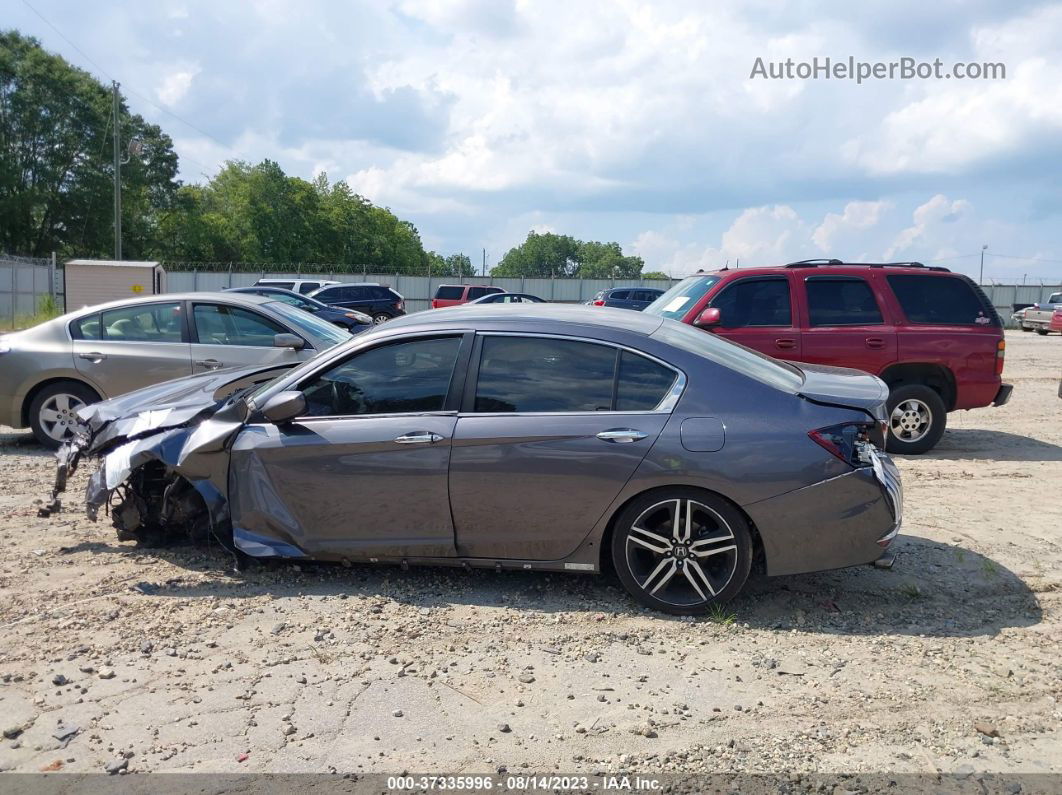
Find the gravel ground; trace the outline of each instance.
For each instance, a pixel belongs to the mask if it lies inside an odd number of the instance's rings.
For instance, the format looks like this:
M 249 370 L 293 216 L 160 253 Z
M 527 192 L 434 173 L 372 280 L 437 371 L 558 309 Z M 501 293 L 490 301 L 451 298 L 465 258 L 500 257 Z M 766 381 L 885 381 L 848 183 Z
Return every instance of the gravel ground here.
M 0 770 L 149 771 L 532 772 L 943 771 L 1062 772 L 1062 662 L 1062 402 L 1056 394 L 1062 366 L 1062 339 L 1010 333 L 1006 376 L 1016 387 L 1010 406 L 952 415 L 946 436 L 933 453 L 900 461 L 907 493 L 905 524 L 891 572 L 870 567 L 757 581 L 712 620 L 678 620 L 642 610 L 607 578 L 504 572 L 265 564 L 235 576 L 223 551 L 188 548 L 145 550 L 117 542 L 106 521 L 94 525 L 75 511 L 85 472 L 71 485 L 70 511 L 50 520 L 36 518 L 36 504 L 50 485 L 53 461 L 22 432 L 0 430 L 0 724 Z

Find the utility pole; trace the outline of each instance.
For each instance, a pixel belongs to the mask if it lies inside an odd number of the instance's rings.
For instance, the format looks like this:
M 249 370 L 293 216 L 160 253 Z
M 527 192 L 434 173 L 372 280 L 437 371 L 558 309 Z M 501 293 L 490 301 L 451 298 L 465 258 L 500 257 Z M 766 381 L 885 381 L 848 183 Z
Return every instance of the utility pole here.
M 486 276 L 486 251 L 484 247 L 482 250 L 482 276 Z
M 984 255 L 984 251 L 988 248 L 988 244 L 983 244 L 980 254 L 980 260 L 979 285 L 983 285 L 983 275 Z
M 121 146 L 120 142 L 119 113 L 120 100 L 119 95 L 119 83 L 112 80 L 113 134 L 114 202 L 114 259 L 119 262 L 122 258 L 121 205 Z

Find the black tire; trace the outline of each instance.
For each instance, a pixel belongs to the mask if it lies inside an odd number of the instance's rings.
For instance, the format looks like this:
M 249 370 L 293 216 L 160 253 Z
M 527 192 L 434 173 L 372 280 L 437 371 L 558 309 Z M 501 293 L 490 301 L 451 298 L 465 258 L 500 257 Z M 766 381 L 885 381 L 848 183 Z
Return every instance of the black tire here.
M 63 396 L 67 397 L 66 405 L 75 409 L 77 403 L 85 405 L 99 401 L 100 397 L 90 388 L 79 382 L 70 380 L 57 382 L 46 387 L 36 394 L 29 407 L 29 416 L 30 426 L 37 441 L 47 449 L 58 449 L 62 440 L 55 435 L 62 430 L 66 439 L 72 435 L 73 425 L 72 410 L 61 411 L 61 418 L 54 422 L 42 417 L 42 410 L 57 408 L 51 405 L 53 401 L 60 402 Z
M 739 593 L 749 576 L 752 558 L 751 534 L 746 520 L 740 512 L 720 496 L 696 488 L 676 487 L 650 492 L 632 501 L 617 518 L 612 536 L 611 549 L 614 568 L 625 589 L 640 603 L 653 609 L 674 615 L 703 615 L 715 605 L 725 603 Z M 679 512 L 679 540 L 671 531 L 665 536 L 655 530 L 673 528 L 674 508 L 677 504 Z M 692 505 L 689 536 L 685 535 L 685 518 Z M 658 539 L 667 541 L 667 552 L 661 553 L 648 548 L 665 549 Z M 635 522 L 640 522 L 641 533 L 635 531 Z M 700 542 L 700 552 L 693 550 Z
M 1035 330 L 1037 334 L 1044 336 L 1048 335 L 1049 331 L 1045 328 L 1037 327 Z
M 889 429 L 886 440 L 886 448 L 890 453 L 905 454 L 920 454 L 931 450 L 939 441 L 945 431 L 947 420 L 947 411 L 941 396 L 933 388 L 920 384 L 909 384 L 895 387 L 891 390 L 887 404 Z M 924 412 L 928 414 L 928 419 L 914 416 L 916 411 L 920 416 Z M 924 424 L 914 427 L 920 418 Z
M 378 325 L 391 319 L 391 315 L 387 313 L 383 312 L 379 312 L 372 315 L 373 320 L 374 324 Z

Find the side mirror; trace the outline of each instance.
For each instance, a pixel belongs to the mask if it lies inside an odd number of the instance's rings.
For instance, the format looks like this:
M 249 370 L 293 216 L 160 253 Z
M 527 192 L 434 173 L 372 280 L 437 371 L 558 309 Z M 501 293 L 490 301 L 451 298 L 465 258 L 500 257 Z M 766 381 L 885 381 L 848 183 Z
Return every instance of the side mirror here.
M 298 391 L 284 391 L 274 395 L 261 407 L 261 413 L 268 420 L 276 424 L 284 424 L 305 413 L 306 409 L 306 402 L 305 395 Z
M 302 350 L 305 346 L 305 342 L 302 338 L 295 334 L 289 333 L 282 333 L 274 335 L 273 346 L 281 348 L 290 348 L 297 351 Z
M 721 314 L 719 308 L 709 307 L 701 312 L 694 322 L 695 327 L 708 328 L 718 326 L 721 322 Z

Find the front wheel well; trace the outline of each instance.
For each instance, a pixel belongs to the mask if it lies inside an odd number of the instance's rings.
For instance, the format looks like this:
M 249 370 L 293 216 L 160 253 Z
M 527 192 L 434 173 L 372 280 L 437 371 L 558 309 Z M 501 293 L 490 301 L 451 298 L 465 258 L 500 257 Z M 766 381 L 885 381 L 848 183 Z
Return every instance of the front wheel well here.
M 676 484 L 672 486 L 655 487 L 632 495 L 614 510 L 602 535 L 599 545 L 599 567 L 602 573 L 615 574 L 612 559 L 611 549 L 612 539 L 617 519 L 633 501 L 649 494 L 666 491 L 672 488 L 695 488 L 724 500 L 740 513 L 747 523 L 751 536 L 753 557 L 752 562 L 752 574 L 764 574 L 766 570 L 764 545 L 758 529 L 746 511 L 734 501 L 717 491 L 687 484 Z
M 906 363 L 889 366 L 879 377 L 889 386 L 890 391 L 898 387 L 915 384 L 928 386 L 939 394 L 948 411 L 952 411 L 955 407 L 957 396 L 955 376 L 949 368 L 938 364 L 918 363 Z
M 20 411 L 20 416 L 22 427 L 30 427 L 30 422 L 29 411 L 34 399 L 43 390 L 51 386 L 62 383 L 72 383 L 89 390 L 96 396 L 97 400 L 103 399 L 96 389 L 86 382 L 80 379 L 71 377 L 55 377 L 43 381 L 35 385 L 29 390 L 24 399 Z

